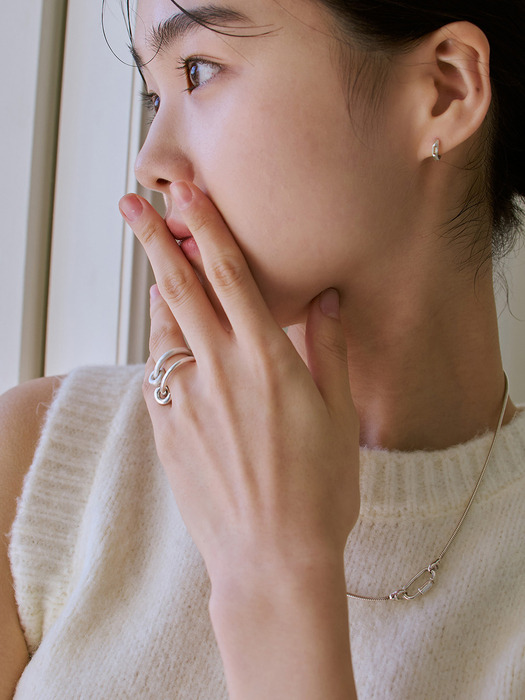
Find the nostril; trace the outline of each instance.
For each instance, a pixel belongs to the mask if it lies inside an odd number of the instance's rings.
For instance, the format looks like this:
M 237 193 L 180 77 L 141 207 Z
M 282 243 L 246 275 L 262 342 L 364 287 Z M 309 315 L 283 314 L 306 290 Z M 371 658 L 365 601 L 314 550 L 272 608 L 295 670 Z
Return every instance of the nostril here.
M 158 187 L 162 187 L 169 186 L 170 182 L 168 180 L 161 178 L 157 178 L 156 182 Z

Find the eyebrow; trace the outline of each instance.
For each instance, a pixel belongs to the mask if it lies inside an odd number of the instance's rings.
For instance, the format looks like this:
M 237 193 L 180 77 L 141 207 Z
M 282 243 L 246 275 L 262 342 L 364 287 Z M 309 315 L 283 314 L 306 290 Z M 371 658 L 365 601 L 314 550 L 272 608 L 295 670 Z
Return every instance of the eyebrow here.
M 253 24 L 249 17 L 240 11 L 226 6 L 211 4 L 198 7 L 187 14 L 183 12 L 175 14 L 147 32 L 146 43 L 156 54 L 170 45 L 191 33 L 203 28 L 218 27 L 218 29 L 213 29 L 216 33 L 228 36 L 238 36 L 222 30 L 235 28 L 224 23 L 236 25 L 243 24 Z M 133 44 L 129 47 L 133 58 L 139 67 L 146 64 Z

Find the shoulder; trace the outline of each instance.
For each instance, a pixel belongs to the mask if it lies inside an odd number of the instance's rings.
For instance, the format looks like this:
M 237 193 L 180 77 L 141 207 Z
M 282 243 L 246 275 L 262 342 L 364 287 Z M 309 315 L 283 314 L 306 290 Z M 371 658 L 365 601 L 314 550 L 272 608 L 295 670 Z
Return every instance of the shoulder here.
M 15 514 L 16 500 L 21 492 L 24 478 L 31 464 L 48 409 L 61 382 L 60 377 L 49 377 L 26 382 L 0 396 L 0 478 L 2 487 L 0 491 L 0 512 L 2 532 L 8 532 Z
M 60 377 L 47 377 L 30 381 L 12 389 L 0 396 L 0 466 L 3 485 L 8 486 L 12 483 L 20 481 L 31 464 L 36 446 L 52 399 L 62 380 Z
M 49 377 L 28 382 L 7 392 L 0 397 L 0 529 L 2 540 L 0 551 L 0 646 L 10 652 L 0 661 L 0 698 L 11 696 L 18 678 L 28 659 L 24 638 L 20 628 L 14 596 L 7 550 L 7 537 L 15 517 L 17 501 L 21 493 L 25 476 L 31 464 L 47 413 L 48 408 L 61 381 L 59 377 Z

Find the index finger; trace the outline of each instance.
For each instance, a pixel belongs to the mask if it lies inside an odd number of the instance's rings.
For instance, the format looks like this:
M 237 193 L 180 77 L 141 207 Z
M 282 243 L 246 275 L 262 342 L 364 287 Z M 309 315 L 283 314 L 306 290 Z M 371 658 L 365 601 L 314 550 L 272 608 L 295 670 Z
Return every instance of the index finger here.
M 237 336 L 247 335 L 251 337 L 267 335 L 269 325 L 275 328 L 276 324 L 264 300 L 245 259 L 231 232 L 217 209 L 211 201 L 197 186 L 189 182 L 179 181 L 171 184 L 170 191 L 185 223 L 194 237 L 199 249 L 206 276 L 228 318 L 233 330 Z

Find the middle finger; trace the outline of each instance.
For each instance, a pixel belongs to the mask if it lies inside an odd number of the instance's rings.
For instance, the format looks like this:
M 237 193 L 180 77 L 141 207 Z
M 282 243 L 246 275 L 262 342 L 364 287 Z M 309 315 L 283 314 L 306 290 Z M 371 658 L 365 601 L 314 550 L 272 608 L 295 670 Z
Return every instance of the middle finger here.
M 209 299 L 192 267 L 179 247 L 164 221 L 147 201 L 135 195 L 127 195 L 121 199 L 120 210 L 143 246 L 152 266 L 160 293 L 165 301 L 196 356 L 208 356 L 218 349 L 219 340 L 224 338 L 226 333 Z

